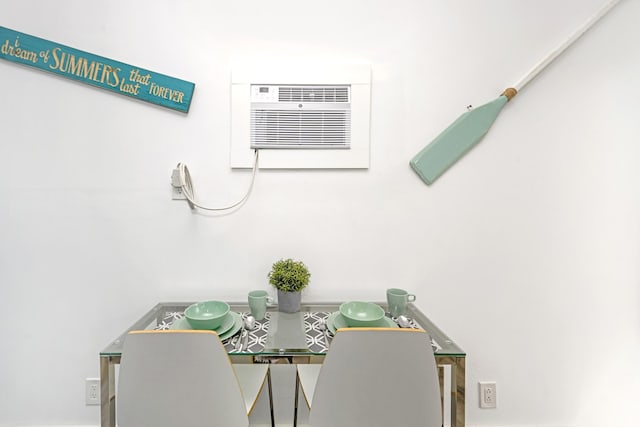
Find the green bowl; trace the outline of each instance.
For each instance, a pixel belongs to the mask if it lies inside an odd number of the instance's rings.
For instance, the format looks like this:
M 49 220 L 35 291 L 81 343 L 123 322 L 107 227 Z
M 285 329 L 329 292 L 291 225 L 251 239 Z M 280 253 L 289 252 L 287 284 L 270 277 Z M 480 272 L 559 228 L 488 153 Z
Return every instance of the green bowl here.
M 206 301 L 193 304 L 186 309 L 184 313 L 187 320 L 193 329 L 204 330 L 214 330 L 221 326 L 225 318 L 228 314 L 230 310 L 230 306 L 225 302 L 212 300 L 213 301 Z
M 356 301 L 350 301 L 340 305 L 339 311 L 345 319 L 348 326 L 353 327 L 376 327 L 385 314 L 383 309 L 379 306 L 372 303 Z

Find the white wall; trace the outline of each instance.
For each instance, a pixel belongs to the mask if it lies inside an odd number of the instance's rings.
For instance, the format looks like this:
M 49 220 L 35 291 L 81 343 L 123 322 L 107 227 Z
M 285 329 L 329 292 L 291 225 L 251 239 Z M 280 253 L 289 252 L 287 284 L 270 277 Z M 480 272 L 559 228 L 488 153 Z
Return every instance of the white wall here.
M 0 352 L 0 426 L 29 425 L 99 424 L 98 407 L 84 407 L 84 377 L 98 376 L 98 352 L 157 301 L 217 298 L 242 301 L 250 288 L 267 288 L 266 275 L 272 262 L 281 257 L 302 258 L 313 272 L 305 300 L 383 299 L 385 287 L 402 286 L 418 294 L 418 305 L 468 352 L 467 401 L 468 426 L 636 426 L 639 416 L 632 408 L 638 390 L 640 211 L 639 79 L 640 1 L 625 0 L 507 106 L 485 140 L 432 187 L 425 186 L 409 168 L 408 160 L 461 113 L 467 104 L 482 105 L 518 79 L 601 6 L 605 0 L 365 1 L 161 1 L 111 2 L 0 0 L 0 25 L 196 83 L 190 114 L 176 113 L 0 60 L 0 313 L 2 345 Z M 368 171 L 261 171 L 249 202 L 236 214 L 216 218 L 192 214 L 184 203 L 170 201 L 170 171 L 179 160 L 188 163 L 201 198 L 213 204 L 234 201 L 245 192 L 250 173 L 229 170 L 229 73 L 233 60 L 271 55 L 367 60 L 372 64 L 371 167 Z M 478 410 L 477 383 L 480 379 L 498 382 L 498 409 Z

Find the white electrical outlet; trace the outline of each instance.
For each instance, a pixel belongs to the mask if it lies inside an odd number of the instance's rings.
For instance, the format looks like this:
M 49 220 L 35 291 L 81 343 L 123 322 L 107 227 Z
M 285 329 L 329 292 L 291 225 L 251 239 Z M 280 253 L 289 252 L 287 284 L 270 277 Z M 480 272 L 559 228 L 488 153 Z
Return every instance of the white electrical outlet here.
M 479 400 L 480 408 L 497 408 L 496 391 L 496 382 L 482 382 L 482 380 L 479 384 Z
M 185 200 L 186 198 L 183 192 L 182 187 L 182 181 L 180 175 L 180 170 L 176 167 L 172 172 L 171 182 L 172 188 L 172 200 Z
M 85 405 L 100 405 L 100 380 L 97 378 L 87 378 L 85 382 Z

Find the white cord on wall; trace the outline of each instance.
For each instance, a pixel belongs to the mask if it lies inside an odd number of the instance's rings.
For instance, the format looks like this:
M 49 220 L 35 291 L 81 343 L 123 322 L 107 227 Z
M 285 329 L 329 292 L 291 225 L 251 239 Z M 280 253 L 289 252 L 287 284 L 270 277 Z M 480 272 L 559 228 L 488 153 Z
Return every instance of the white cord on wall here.
M 180 188 L 184 196 L 192 206 L 203 210 L 212 211 L 225 211 L 233 209 L 241 205 L 247 201 L 251 193 L 254 184 L 256 173 L 258 168 L 259 150 L 255 149 L 254 152 L 254 161 L 251 180 L 249 187 L 244 197 L 237 202 L 225 207 L 209 207 L 201 205 L 195 201 L 195 195 L 191 178 L 188 168 L 184 163 L 178 163 L 172 179 L 172 186 Z M 177 183 L 175 179 L 177 176 Z

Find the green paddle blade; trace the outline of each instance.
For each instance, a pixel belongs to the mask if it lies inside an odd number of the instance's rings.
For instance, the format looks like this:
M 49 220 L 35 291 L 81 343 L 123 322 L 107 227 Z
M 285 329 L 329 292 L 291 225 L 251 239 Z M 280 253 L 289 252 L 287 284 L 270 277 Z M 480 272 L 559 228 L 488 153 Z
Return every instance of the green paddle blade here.
M 467 112 L 462 115 L 416 155 L 410 162 L 412 168 L 426 184 L 431 184 L 437 179 L 452 165 L 478 143 L 487 132 L 508 100 L 507 96 L 502 95 L 495 100 Z

